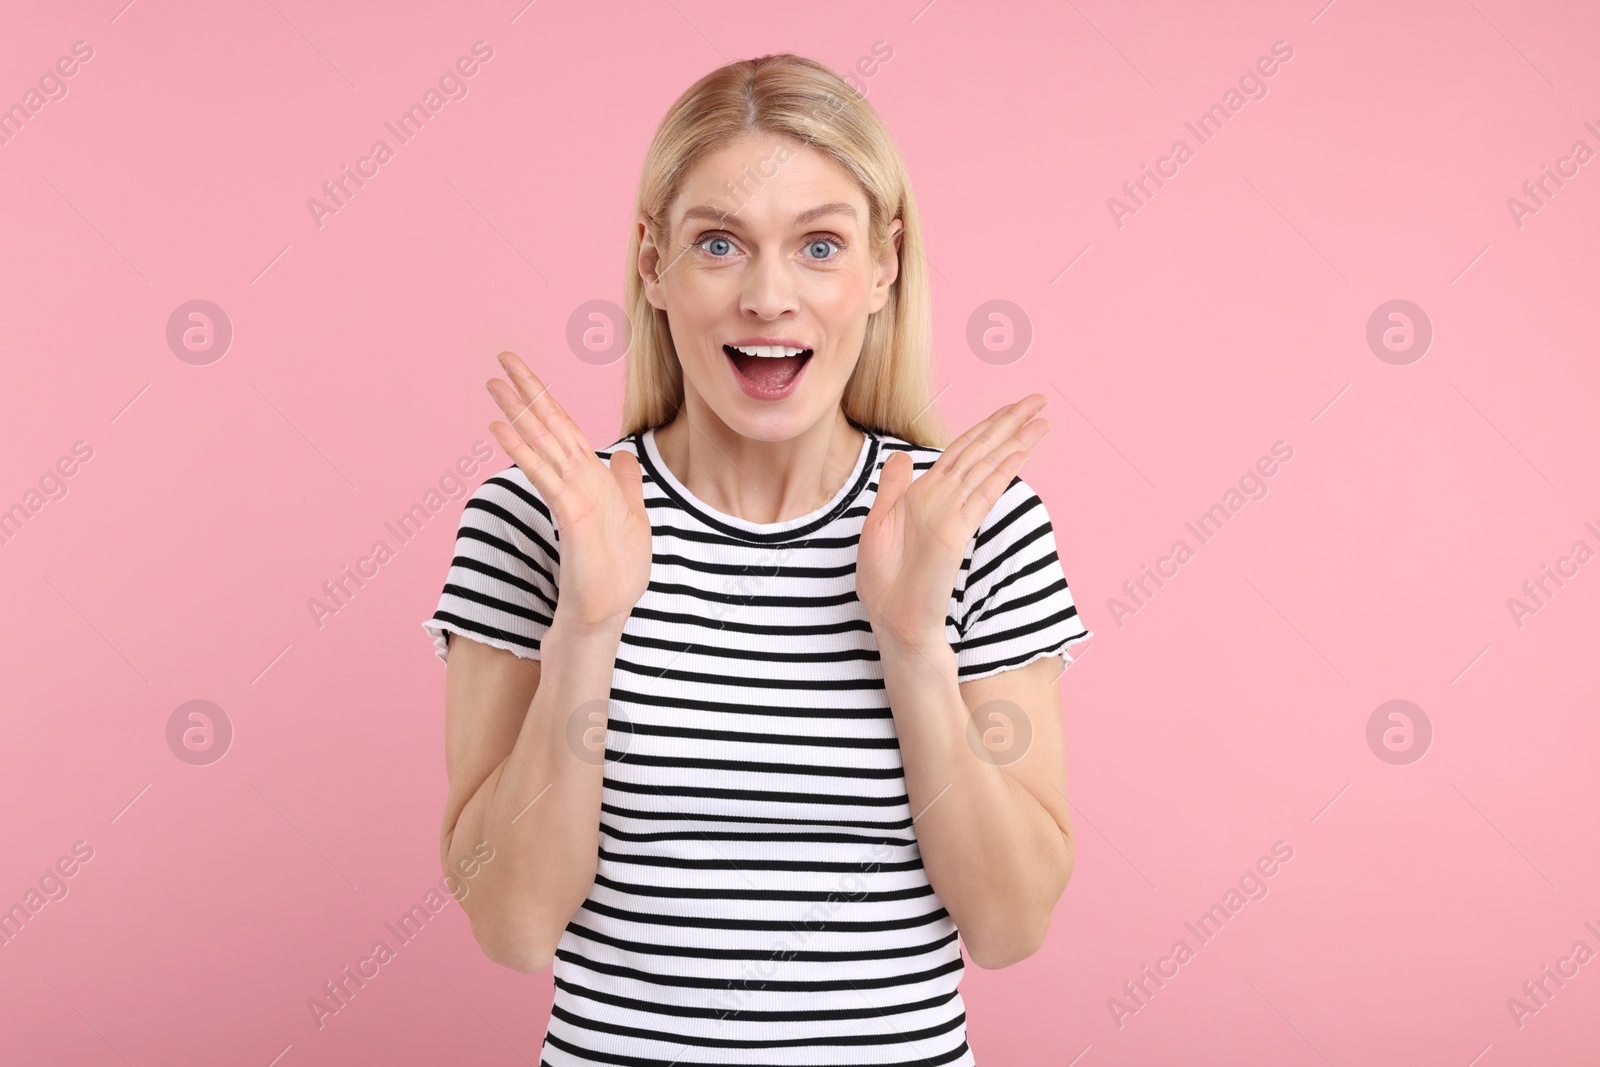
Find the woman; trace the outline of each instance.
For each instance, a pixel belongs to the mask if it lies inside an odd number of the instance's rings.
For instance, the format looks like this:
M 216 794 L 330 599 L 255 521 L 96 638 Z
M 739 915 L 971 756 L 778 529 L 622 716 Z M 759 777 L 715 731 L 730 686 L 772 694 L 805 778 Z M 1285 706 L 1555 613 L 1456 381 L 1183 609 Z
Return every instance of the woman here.
M 901 157 L 876 113 L 826 66 L 788 54 L 729 64 L 690 87 L 663 119 L 644 163 L 626 285 L 634 338 L 627 356 L 623 437 L 597 451 L 520 358 L 501 354 L 509 380 L 488 383 L 507 420 L 490 427 L 516 464 L 483 483 L 466 506 L 439 610 L 424 624 L 447 663 L 448 798 L 441 845 L 446 871 L 474 873 L 463 907 L 487 956 L 521 972 L 556 969 L 544 1064 L 972 1064 L 961 997 L 962 942 L 979 967 L 1005 967 L 1038 949 L 1073 863 L 1055 680 L 1068 643 L 1087 638 L 1061 570 L 1046 508 L 1016 473 L 1046 429 L 1038 394 L 1003 408 L 946 446 L 928 391 L 928 290 L 914 201 Z

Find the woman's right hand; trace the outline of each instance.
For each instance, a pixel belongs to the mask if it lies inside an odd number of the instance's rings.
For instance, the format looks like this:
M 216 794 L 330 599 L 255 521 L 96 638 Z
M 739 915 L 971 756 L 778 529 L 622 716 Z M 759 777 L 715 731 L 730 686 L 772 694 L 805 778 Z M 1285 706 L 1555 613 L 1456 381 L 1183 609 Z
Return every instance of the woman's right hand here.
M 512 384 L 494 378 L 485 384 L 511 423 L 491 422 L 489 428 L 505 451 L 522 470 L 550 508 L 560 535 L 560 576 L 557 615 L 580 627 L 621 627 L 648 585 L 652 556 L 651 524 L 643 501 L 641 473 L 637 458 L 624 448 L 615 449 L 608 468 L 567 413 L 551 397 L 547 388 L 515 353 L 504 352 L 498 357 Z

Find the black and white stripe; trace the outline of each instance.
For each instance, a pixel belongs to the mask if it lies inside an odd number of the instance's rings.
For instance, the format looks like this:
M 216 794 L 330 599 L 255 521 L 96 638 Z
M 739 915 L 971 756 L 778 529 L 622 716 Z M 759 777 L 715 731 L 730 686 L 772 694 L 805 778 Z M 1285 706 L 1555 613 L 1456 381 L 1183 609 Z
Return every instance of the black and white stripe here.
M 652 576 L 622 635 L 611 694 L 597 877 L 561 940 L 554 965 L 555 994 L 541 1062 L 556 1067 L 602 1063 L 653 1066 L 973 1063 L 958 986 L 964 968 L 956 927 L 930 886 L 921 863 L 875 641 L 854 588 L 855 547 L 885 456 L 908 450 L 918 477 L 940 453 L 887 434 L 869 434 L 852 473 L 832 502 L 805 517 L 760 525 L 715 512 L 676 481 L 646 431 L 598 451 L 604 459 L 620 448 L 640 456 L 653 539 Z M 1018 477 L 986 517 L 961 566 L 946 625 L 962 682 L 1017 667 L 1088 638 L 1063 575 L 1048 514 L 1037 494 Z M 515 465 L 486 480 L 465 505 L 450 571 L 435 614 L 423 624 L 443 660 L 451 631 L 535 660 L 560 586 L 559 539 L 548 507 Z

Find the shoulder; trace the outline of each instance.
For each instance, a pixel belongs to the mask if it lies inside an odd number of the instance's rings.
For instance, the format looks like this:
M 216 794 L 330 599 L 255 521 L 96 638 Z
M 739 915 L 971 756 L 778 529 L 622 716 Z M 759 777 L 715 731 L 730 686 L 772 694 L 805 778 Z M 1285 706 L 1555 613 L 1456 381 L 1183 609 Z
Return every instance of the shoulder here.
M 476 520 L 492 519 L 518 527 L 534 527 L 548 530 L 552 528 L 552 517 L 548 505 L 520 467 L 513 463 L 492 475 L 477 487 L 466 502 L 462 521 L 465 526 Z
M 1017 551 L 1044 538 L 1053 540 L 1053 528 L 1048 510 L 1043 500 L 1031 485 L 1019 475 L 1013 479 L 986 516 L 975 537 L 974 549 L 986 556 L 1004 555 Z

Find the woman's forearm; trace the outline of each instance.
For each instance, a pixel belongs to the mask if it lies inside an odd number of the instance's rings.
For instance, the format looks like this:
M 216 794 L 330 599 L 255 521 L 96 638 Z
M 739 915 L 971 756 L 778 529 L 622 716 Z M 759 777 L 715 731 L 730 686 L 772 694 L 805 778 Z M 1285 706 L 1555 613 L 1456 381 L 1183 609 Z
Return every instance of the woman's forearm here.
M 1071 873 L 1072 845 L 1048 811 L 994 762 L 979 757 L 968 741 L 971 713 L 960 692 L 955 651 L 944 641 L 915 645 L 879 640 L 885 683 L 899 738 L 907 790 L 924 867 L 931 884 L 956 923 L 975 962 L 988 968 L 1008 966 L 1034 952 L 1042 941 L 1052 913 Z
M 510 755 L 491 773 L 463 808 L 448 849 L 447 867 L 484 840 L 494 847 L 494 861 L 482 867 L 461 904 L 472 922 L 475 936 L 490 957 L 511 968 L 534 973 L 548 966 L 566 925 L 588 895 L 596 871 L 608 701 L 623 622 L 592 628 L 571 626 L 559 610 L 541 641 L 541 679 Z

